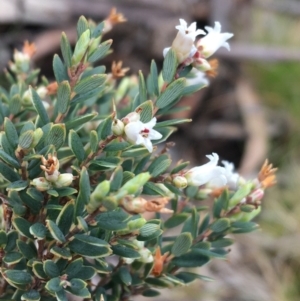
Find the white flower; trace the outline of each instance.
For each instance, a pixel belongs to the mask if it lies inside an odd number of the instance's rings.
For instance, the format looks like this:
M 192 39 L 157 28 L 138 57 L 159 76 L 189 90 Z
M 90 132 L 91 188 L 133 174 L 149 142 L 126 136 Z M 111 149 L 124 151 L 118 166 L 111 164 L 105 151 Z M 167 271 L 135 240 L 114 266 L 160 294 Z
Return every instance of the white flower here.
M 210 161 L 207 163 L 203 165 L 196 167 L 193 168 L 186 173 L 185 176 L 188 182 L 188 185 L 194 186 L 198 186 L 203 185 L 209 183 L 211 187 L 212 186 L 217 187 L 221 187 L 226 185 L 227 181 L 225 174 L 225 170 L 223 167 L 217 166 L 219 158 L 219 157 L 216 153 L 212 153 L 212 155 L 207 155 Z
M 162 134 L 161 134 L 152 128 L 156 125 L 156 119 L 154 116 L 150 122 L 146 123 L 144 123 L 139 120 L 131 122 L 128 123 L 125 127 L 125 133 L 128 141 L 132 143 L 133 144 L 139 145 L 143 145 L 147 148 L 149 152 L 152 152 L 153 148 L 151 140 L 156 140 L 162 138 Z
M 214 28 L 206 26 L 205 29 L 208 31 L 207 35 L 200 39 L 197 44 L 197 47 L 204 57 L 206 58 L 210 56 L 217 51 L 220 47 L 224 47 L 228 50 L 230 50 L 230 47 L 227 41 L 229 39 L 234 35 L 231 33 L 221 33 L 221 25 L 219 22 L 215 22 L 215 26 Z
M 205 73 L 196 69 L 197 68 L 193 68 L 191 71 L 189 76 L 191 75 L 192 77 L 187 77 L 186 80 L 186 84 L 187 86 L 198 85 L 203 85 L 203 87 L 207 86 L 209 85 L 209 81 L 207 78 Z
M 225 170 L 225 174 L 227 181 L 227 186 L 228 184 L 229 188 L 233 188 L 233 189 L 237 188 L 238 182 L 240 177 L 239 174 L 234 172 L 234 164 L 230 162 L 226 161 L 223 160 L 222 163 L 224 166 Z
M 179 30 L 181 32 L 187 36 L 191 37 L 193 40 L 194 42 L 196 37 L 197 36 L 201 34 L 205 35 L 206 34 L 203 30 L 197 29 L 196 28 L 196 22 L 193 22 L 188 28 L 187 23 L 184 19 L 179 19 L 180 23 L 180 25 L 177 25 L 175 28 Z
M 175 52 L 179 63 L 183 62 L 187 59 L 193 57 L 197 51 L 197 49 L 194 44 L 195 39 L 197 35 L 206 33 L 202 30 L 196 30 L 196 22 L 192 23 L 188 28 L 186 21 L 182 19 L 180 19 L 180 25 L 176 26 L 176 29 L 178 29 L 178 32 L 173 42 L 171 47 L 165 48 L 163 51 L 163 55 L 166 56 L 167 52 L 172 48 Z

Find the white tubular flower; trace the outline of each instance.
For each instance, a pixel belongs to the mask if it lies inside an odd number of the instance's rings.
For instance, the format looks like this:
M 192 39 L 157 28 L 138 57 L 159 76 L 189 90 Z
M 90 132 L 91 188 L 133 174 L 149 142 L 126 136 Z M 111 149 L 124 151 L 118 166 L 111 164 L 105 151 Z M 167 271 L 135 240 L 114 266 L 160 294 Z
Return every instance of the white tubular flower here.
M 196 28 L 196 22 L 193 22 L 188 28 L 187 23 L 184 19 L 179 19 L 180 23 L 180 25 L 176 25 L 178 26 L 174 27 L 184 34 L 190 37 L 195 41 L 196 37 L 201 34 L 203 35 L 207 34 L 204 31 Z
M 133 144 L 139 145 L 143 145 L 147 148 L 149 152 L 153 152 L 153 146 L 151 140 L 156 140 L 161 138 L 163 134 L 161 134 L 152 128 L 156 125 L 156 119 L 154 116 L 150 122 L 146 123 L 144 123 L 138 120 L 139 121 L 129 122 L 125 127 L 125 133 L 128 141 L 132 143 Z
M 238 185 L 239 179 L 240 178 L 239 174 L 234 172 L 234 164 L 230 162 L 223 160 L 222 163 L 225 169 L 225 174 L 227 181 L 227 186 L 228 184 L 229 188 L 236 189 Z
M 197 68 L 193 68 L 190 73 L 192 77 L 187 77 L 186 80 L 186 85 L 188 86 L 197 85 L 201 85 L 202 83 L 203 87 L 205 87 L 209 85 L 209 81 L 207 78 L 205 73 L 196 69 Z
M 188 185 L 195 186 L 200 186 L 209 183 L 210 186 L 217 187 L 221 187 L 226 185 L 227 181 L 225 174 L 225 170 L 223 167 L 217 166 L 219 158 L 219 157 L 216 153 L 212 153 L 212 155 L 207 155 L 210 161 L 207 163 L 203 165 L 196 167 L 195 167 L 190 170 L 184 175 L 188 182 Z
M 176 26 L 176 29 L 178 29 L 178 32 L 172 44 L 172 46 L 164 49 L 163 51 L 163 55 L 165 56 L 171 47 L 177 55 L 178 61 L 180 63 L 184 62 L 185 60 L 194 56 L 197 51 L 197 49 L 194 44 L 195 38 L 200 34 L 204 34 L 206 33 L 202 30 L 196 30 L 196 22 L 192 23 L 188 28 L 186 20 L 180 19 L 180 25 Z
M 206 26 L 205 29 L 208 31 L 207 35 L 202 38 L 198 41 L 197 46 L 198 50 L 202 53 L 202 55 L 206 58 L 210 56 L 216 52 L 220 47 L 224 47 L 228 50 L 230 50 L 230 47 L 227 41 L 229 39 L 234 35 L 231 33 L 221 33 L 221 25 L 219 22 L 215 22 L 215 26 L 214 28 Z

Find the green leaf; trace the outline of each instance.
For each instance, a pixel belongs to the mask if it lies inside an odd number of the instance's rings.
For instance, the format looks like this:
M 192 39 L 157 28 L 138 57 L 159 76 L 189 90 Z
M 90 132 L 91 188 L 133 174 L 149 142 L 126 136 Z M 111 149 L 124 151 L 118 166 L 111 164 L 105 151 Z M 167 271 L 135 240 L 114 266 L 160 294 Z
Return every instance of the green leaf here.
M 58 112 L 62 114 L 65 114 L 67 111 L 69 107 L 71 96 L 71 89 L 70 85 L 68 81 L 63 81 L 58 85 L 57 98 L 57 104 Z
M 99 113 L 91 113 L 80 117 L 70 120 L 65 123 L 66 129 L 68 131 L 71 129 L 75 129 L 73 130 L 77 131 L 84 126 L 84 124 L 90 121 L 95 118 L 98 114 Z
M 163 63 L 162 76 L 165 82 L 169 84 L 170 83 L 174 80 L 174 78 L 177 68 L 178 64 L 177 57 L 175 51 L 171 48 L 167 53 L 164 59 Z
M 16 242 L 18 238 L 18 232 L 14 230 L 10 231 L 7 235 L 7 241 L 4 251 L 6 252 L 10 252 L 14 250 L 16 246 Z
M 71 250 L 72 251 L 77 254 L 93 258 L 98 258 L 107 256 L 111 254 L 112 252 L 110 248 L 108 243 L 98 238 L 81 234 L 76 234 L 75 236 L 74 234 L 74 238 L 68 245 Z
M 113 41 L 110 39 L 100 44 L 97 48 L 88 58 L 88 62 L 93 63 L 102 58 L 106 56 L 108 52 Z
M 19 195 L 23 203 L 30 208 L 31 212 L 34 214 L 38 214 L 42 206 L 43 195 L 40 192 L 33 188 L 30 188 L 25 191 L 21 191 L 20 190 Z M 34 198 L 29 194 L 31 193 L 35 198 Z M 34 194 L 33 192 L 34 190 Z
M 89 29 L 89 25 L 88 22 L 84 16 L 80 16 L 80 17 L 77 23 L 77 34 L 78 40 L 82 34 L 87 30 Z
M 137 240 L 142 241 L 149 241 L 160 236 L 163 232 L 161 229 L 156 230 L 154 233 L 153 233 L 150 235 L 145 236 L 141 235 L 141 234 L 137 236 Z
M 15 228 L 21 235 L 32 239 L 33 237 L 30 233 L 29 229 L 31 225 L 27 220 L 21 217 L 15 217 L 12 221 L 12 223 Z
M 120 142 L 116 142 L 119 140 L 115 139 L 117 140 L 114 140 L 110 143 L 105 146 L 104 151 L 109 152 L 121 151 L 129 147 L 130 145 L 131 144 L 125 141 Z
M 45 260 L 43 263 L 43 267 L 44 271 L 48 277 L 52 278 L 57 277 L 60 275 L 60 272 L 55 262 L 51 260 Z
M 81 34 L 75 46 L 74 52 L 72 58 L 72 65 L 77 65 L 83 58 L 87 51 L 89 45 L 90 39 L 90 30 L 88 29 Z
M 19 191 L 23 190 L 28 186 L 28 182 L 23 180 L 20 180 L 13 182 L 8 185 L 6 189 L 8 191 Z
M 92 153 L 95 153 L 98 149 L 98 142 L 99 144 L 97 132 L 94 130 L 93 129 L 90 133 L 90 148 Z
M 56 278 L 53 278 L 46 283 L 45 287 L 48 291 L 52 292 L 52 293 L 61 291 L 63 288 L 63 284 L 59 277 L 54 277 Z
M 175 174 L 187 167 L 190 163 L 191 162 L 187 161 L 182 163 L 181 163 L 176 166 L 171 172 L 171 174 Z
M 182 92 L 186 84 L 186 80 L 183 78 L 179 78 L 173 82 L 166 88 L 164 92 L 161 93 L 156 102 L 156 106 L 161 109 L 173 103 L 176 99 L 182 95 Z
M 183 281 L 184 281 L 184 283 L 188 284 L 197 279 L 203 280 L 206 281 L 213 281 L 213 279 L 209 277 L 200 275 L 194 273 L 188 272 L 181 272 L 175 275 L 175 276 Z
M 75 212 L 74 216 L 76 217 L 78 216 L 82 216 L 85 206 L 89 202 L 90 198 L 90 184 L 89 175 L 85 167 L 83 167 L 80 174 L 79 187 L 79 191 L 75 204 Z
M 32 266 L 32 270 L 34 274 L 35 275 L 39 278 L 42 279 L 46 279 L 47 277 L 47 276 L 44 271 L 43 267 L 43 263 L 39 262 L 34 262 Z
M 38 114 L 42 123 L 42 125 L 45 125 L 49 123 L 50 122 L 48 114 L 41 99 L 37 93 L 33 88 L 31 88 L 32 98 L 33 103 L 34 107 Z
M 159 225 L 149 222 L 150 223 L 146 223 L 142 228 L 141 227 L 139 231 L 141 236 L 146 237 L 152 236 L 155 233 L 160 229 L 160 225 Z
M 0 158 L 5 162 L 17 169 L 20 168 L 19 162 L 13 158 L 1 149 L 0 150 Z
M 111 114 L 110 116 L 109 116 L 101 122 L 100 127 L 99 126 L 97 130 L 98 134 L 98 137 L 102 140 L 106 139 L 111 133 L 112 131 L 112 126 L 113 118 Z
M 29 131 L 24 132 L 20 135 L 19 142 L 19 147 L 26 150 L 27 149 L 29 149 L 33 142 L 34 138 L 34 132 L 33 130 L 29 130 Z
M 61 248 L 57 246 L 54 246 L 54 247 L 50 249 L 50 253 L 54 254 L 57 257 L 62 258 L 67 260 L 71 260 L 72 259 L 72 255 L 69 250 L 65 248 Z
M 147 297 L 156 297 L 160 295 L 160 292 L 156 290 L 152 289 L 145 289 L 147 290 L 143 291 L 142 296 Z
M 139 252 L 133 249 L 120 244 L 111 246 L 113 253 L 114 254 L 122 257 L 129 258 L 140 258 L 141 256 Z
M 210 222 L 210 216 L 208 213 L 203 219 L 201 223 L 198 231 L 198 235 L 202 234 L 208 227 Z
M 235 234 L 242 233 L 246 233 L 254 231 L 258 229 L 259 228 L 257 224 L 253 222 L 241 222 L 237 221 L 239 222 L 233 222 L 231 223 L 231 227 L 234 228 L 232 232 L 233 233 L 237 233 Z
M 127 225 L 127 221 L 129 217 L 130 216 L 126 213 L 120 208 L 117 209 L 113 211 L 111 211 L 103 212 L 95 217 L 95 220 L 100 228 L 107 230 L 115 231 L 124 229 Z
M 192 250 L 185 254 L 178 257 L 173 258 L 171 262 L 176 266 L 181 267 L 193 267 L 193 268 L 202 266 L 210 261 L 210 259 L 209 257 L 204 255 L 200 255 L 195 249 L 192 249 Z
M 122 191 L 126 191 L 129 194 L 134 194 L 136 193 L 147 183 L 151 176 L 150 175 L 148 172 L 144 172 L 146 173 L 141 173 L 128 181 L 122 186 L 120 190 Z
M 123 178 L 123 168 L 120 166 L 118 166 L 113 173 L 110 180 L 111 184 L 110 185 L 110 189 L 111 191 L 115 191 L 119 190 L 122 184 Z
M 57 225 L 64 235 L 67 235 L 70 229 L 73 222 L 75 207 L 73 199 L 65 204 L 63 208 L 59 214 L 56 220 L 56 223 Z
M 42 298 L 41 297 L 39 292 L 35 290 L 30 290 L 26 292 L 21 296 L 21 300 L 28 301 L 38 301 Z
M 30 233 L 39 240 L 44 239 L 46 237 L 47 229 L 43 224 L 39 223 L 34 223 L 29 229 Z
M 102 22 L 100 23 L 93 29 L 92 34 L 92 38 L 96 38 L 100 36 L 102 34 L 105 24 L 106 23 Z
M 117 157 L 110 157 L 106 158 L 96 160 L 92 160 L 90 163 L 90 169 L 99 171 L 102 170 L 106 170 L 113 169 L 117 167 L 121 164 L 121 159 Z
M 6 263 L 8 265 L 12 265 L 18 263 L 23 257 L 21 253 L 17 252 L 10 252 L 6 254 L 3 258 L 4 263 Z
M 183 228 L 182 229 L 182 234 L 183 232 L 187 232 L 191 233 L 192 237 L 195 238 L 196 238 L 197 234 L 197 230 L 200 217 L 200 216 L 195 207 L 192 210 L 192 215 L 188 218 L 184 224 Z
M 139 72 L 139 103 L 143 103 L 146 102 L 147 98 L 147 93 L 146 86 L 143 74 L 141 70 Z
M 213 232 L 218 233 L 225 231 L 230 227 L 230 219 L 226 218 L 221 218 L 217 220 L 210 226 L 210 228 Z
M 14 125 L 9 119 L 10 118 L 5 117 L 4 124 L 4 130 L 8 141 L 10 145 L 13 149 L 14 150 L 17 148 L 18 144 L 18 140 L 19 138 L 16 129 Z
M 149 83 L 148 87 L 148 91 L 150 95 L 159 96 L 158 76 L 157 66 L 154 60 L 151 61 L 150 74 L 148 82 Z
M 22 105 L 21 100 L 21 98 L 19 94 L 15 94 L 17 95 L 14 95 L 11 99 L 9 103 L 9 109 L 11 114 L 14 115 L 18 114 L 20 110 Z
M 4 248 L 6 246 L 7 242 L 7 235 L 5 231 L 4 230 L 0 230 L 0 248 Z
M 181 256 L 182 255 L 188 252 L 192 244 L 193 239 L 191 233 L 184 232 L 186 233 L 181 233 L 176 239 L 172 247 L 171 252 L 175 257 Z
M 167 168 L 171 165 L 171 159 L 169 159 L 169 156 L 165 154 L 158 157 L 152 162 L 148 168 L 148 172 L 153 176 L 151 177 L 156 177 L 165 172 Z
M 83 94 L 97 88 L 102 85 L 103 85 L 106 79 L 106 75 L 104 74 L 95 74 L 81 80 L 76 84 L 74 88 L 74 92 L 77 94 Z
M 165 196 L 165 191 L 163 191 L 156 183 L 150 182 L 148 182 L 144 185 L 142 193 L 144 194 L 151 195 L 158 195 Z
M 51 234 L 54 239 L 61 243 L 67 242 L 64 235 L 60 228 L 52 221 L 50 220 L 46 220 L 46 225 Z
M 23 242 L 25 241 L 19 240 L 17 242 L 17 246 L 19 250 L 23 255 L 25 258 L 29 259 L 36 258 L 37 256 L 37 252 L 35 247 L 34 247 L 30 244 Z
M 32 279 L 31 275 L 27 272 L 20 270 L 4 270 L 6 271 L 2 272 L 3 277 L 13 286 L 16 287 L 19 285 L 23 286 L 28 285 L 32 283 Z
M 168 139 L 171 134 L 175 131 L 178 130 L 174 127 L 164 127 L 162 128 L 158 128 L 157 131 L 162 134 L 162 138 L 157 140 L 152 141 L 153 145 L 156 145 L 161 143 L 162 142 L 163 142 Z
M 140 112 L 140 121 L 144 122 L 145 123 L 149 122 L 152 119 L 153 115 L 153 104 L 152 100 L 149 100 L 144 102 L 135 109 L 136 112 Z
M 249 182 L 251 183 L 247 183 L 239 187 L 239 188 L 230 199 L 229 202 L 229 206 L 232 207 L 236 205 L 245 197 L 250 193 L 253 188 L 253 183 Z
M 182 96 L 184 96 L 188 95 L 193 94 L 198 91 L 206 87 L 207 85 L 203 83 L 199 84 L 191 85 L 189 85 L 184 88 L 182 92 Z
M 227 210 L 228 206 L 228 202 L 229 200 L 228 195 L 228 191 L 226 188 L 218 198 L 214 200 L 213 213 L 214 218 L 220 218 L 221 216 L 222 209 Z
M 53 69 L 55 78 L 58 84 L 59 83 L 63 81 L 69 79 L 68 76 L 66 68 L 59 56 L 56 53 L 53 58 Z
M 123 266 L 119 268 L 118 275 L 120 279 L 126 286 L 130 286 L 132 283 L 132 278 L 130 273 L 128 269 L 126 268 L 128 267 Z
M 46 144 L 50 145 L 50 144 L 54 145 L 54 146 L 57 151 L 64 143 L 66 138 L 66 129 L 65 124 L 56 124 L 52 125 L 50 130 L 46 138 Z
M 62 32 L 60 44 L 60 46 L 63 58 L 67 67 L 71 67 L 72 63 L 71 62 L 72 52 L 70 44 L 66 35 L 65 32 Z
M 83 264 L 83 260 L 81 257 L 70 262 L 67 267 L 64 273 L 68 275 L 68 279 L 70 279 L 74 278 L 77 273 L 82 269 Z
M 14 182 L 20 180 L 20 175 L 11 168 L 4 163 L 0 161 L 0 173 L 6 180 L 10 182 Z
M 68 143 L 70 148 L 76 157 L 80 164 L 83 160 L 84 162 L 85 157 L 86 157 L 84 148 L 80 138 L 77 133 L 73 130 L 70 130 L 68 139 Z
M 186 220 L 189 216 L 189 214 L 185 213 L 179 213 L 174 215 L 164 222 L 164 227 L 167 228 L 167 229 L 176 227 L 186 221 Z
M 138 146 L 134 146 L 127 149 L 122 152 L 121 157 L 127 158 L 128 157 L 138 157 L 145 156 L 149 154 L 149 152 L 144 146 L 136 145 Z
M 174 126 L 179 124 L 191 122 L 193 120 L 191 119 L 170 119 L 172 120 L 168 120 L 160 122 L 155 125 L 155 129 L 168 126 Z
M 71 279 L 70 282 L 70 291 L 74 294 L 78 293 L 87 286 L 87 283 L 84 281 L 80 279 Z

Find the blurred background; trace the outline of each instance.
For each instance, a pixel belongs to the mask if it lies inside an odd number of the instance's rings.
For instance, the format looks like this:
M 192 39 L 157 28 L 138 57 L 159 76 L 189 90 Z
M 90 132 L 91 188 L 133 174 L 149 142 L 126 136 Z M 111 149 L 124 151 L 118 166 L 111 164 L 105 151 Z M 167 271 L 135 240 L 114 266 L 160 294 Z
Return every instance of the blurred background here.
M 157 300 L 164 300 L 235 301 L 295 301 L 300 299 L 300 134 L 300 0 L 114 0 L 0 0 L 0 69 L 3 70 L 12 56 L 13 48 L 21 49 L 24 39 L 36 44 L 37 52 L 34 58 L 35 63 L 48 78 L 52 78 L 52 58 L 54 53 L 59 53 L 60 31 L 65 31 L 70 40 L 75 42 L 77 18 L 82 14 L 99 22 L 107 16 L 114 5 L 129 21 L 119 24 L 105 37 L 114 39 L 113 46 L 114 52 L 102 62 L 109 70 L 113 60 L 123 60 L 124 66 L 129 67 L 131 75 L 141 70 L 147 75 L 152 57 L 161 66 L 163 48 L 170 46 L 176 34 L 175 26 L 180 18 L 197 23 L 199 29 L 218 21 L 222 23 L 222 30 L 236 34 L 230 42 L 231 50 L 221 49 L 213 56 L 219 59 L 219 73 L 209 87 L 182 101 L 180 105 L 189 106 L 190 110 L 181 114 L 193 118 L 193 123 L 181 127 L 169 140 L 177 143 L 175 157 L 190 160 L 194 165 L 205 162 L 205 155 L 213 151 L 218 153 L 222 160 L 233 161 L 241 174 L 246 177 L 254 177 L 266 157 L 278 168 L 278 185 L 268 191 L 263 206 L 263 212 L 256 221 L 262 226 L 259 232 L 234 237 L 237 242 L 232 248 L 227 261 L 216 260 L 201 269 L 201 274 L 214 278 L 214 282 L 198 282 L 184 289 L 164 291 Z M 4 76 L 0 75 L 0 84 L 4 84 Z

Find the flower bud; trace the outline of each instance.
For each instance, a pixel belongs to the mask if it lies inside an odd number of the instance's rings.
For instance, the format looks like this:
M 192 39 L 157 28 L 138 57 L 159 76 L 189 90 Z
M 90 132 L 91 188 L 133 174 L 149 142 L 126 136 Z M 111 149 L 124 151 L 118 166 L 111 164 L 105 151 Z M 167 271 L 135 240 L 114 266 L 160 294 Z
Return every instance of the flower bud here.
M 187 179 L 185 177 L 179 176 L 177 176 L 173 178 L 173 183 L 175 186 L 175 187 L 179 188 L 183 188 L 187 187 Z
M 128 114 L 122 119 L 122 120 L 125 125 L 131 122 L 135 122 L 140 120 L 140 114 L 136 112 L 132 112 Z
M 58 177 L 57 181 L 55 182 L 55 186 L 59 188 L 60 187 L 65 187 L 69 186 L 72 182 L 74 178 L 74 176 L 70 173 L 63 173 L 65 174 L 60 174 Z
M 46 96 L 48 92 L 47 88 L 44 86 L 40 86 L 36 91 L 40 98 L 44 99 Z
M 117 119 L 115 119 L 112 124 L 112 131 L 114 135 L 119 136 L 123 135 L 124 131 L 124 124 L 121 120 Z
M 139 251 L 139 252 L 141 256 L 141 258 L 137 260 L 140 261 L 144 263 L 150 263 L 154 261 L 153 256 L 150 250 L 146 248 L 143 248 L 143 249 Z
M 31 185 L 35 186 L 37 190 L 41 191 L 45 191 L 51 189 L 51 184 L 43 177 L 38 177 L 40 178 L 36 178 L 31 181 Z
M 127 223 L 127 225 L 130 231 L 137 230 L 143 227 L 147 221 L 145 220 L 147 219 L 141 218 L 137 218 L 139 219 L 132 220 Z
M 146 211 L 145 206 L 147 202 L 148 201 L 140 197 L 134 198 L 130 197 L 126 197 L 122 199 L 120 203 L 124 208 L 126 210 L 129 212 L 136 213 L 142 213 Z
M 29 89 L 27 90 L 23 93 L 23 95 L 21 101 L 24 106 L 31 106 L 32 104 L 32 94 L 30 89 Z
M 89 214 L 93 212 L 98 208 L 100 207 L 105 196 L 109 193 L 110 189 L 110 182 L 107 180 L 105 180 L 100 183 L 97 186 L 91 195 L 90 200 L 91 201 L 87 204 L 86 209 Z
M 53 183 L 57 181 L 59 177 L 60 173 L 58 170 L 54 170 L 54 172 L 50 174 L 49 175 L 46 171 L 45 173 L 45 177 L 47 180 L 48 181 Z

